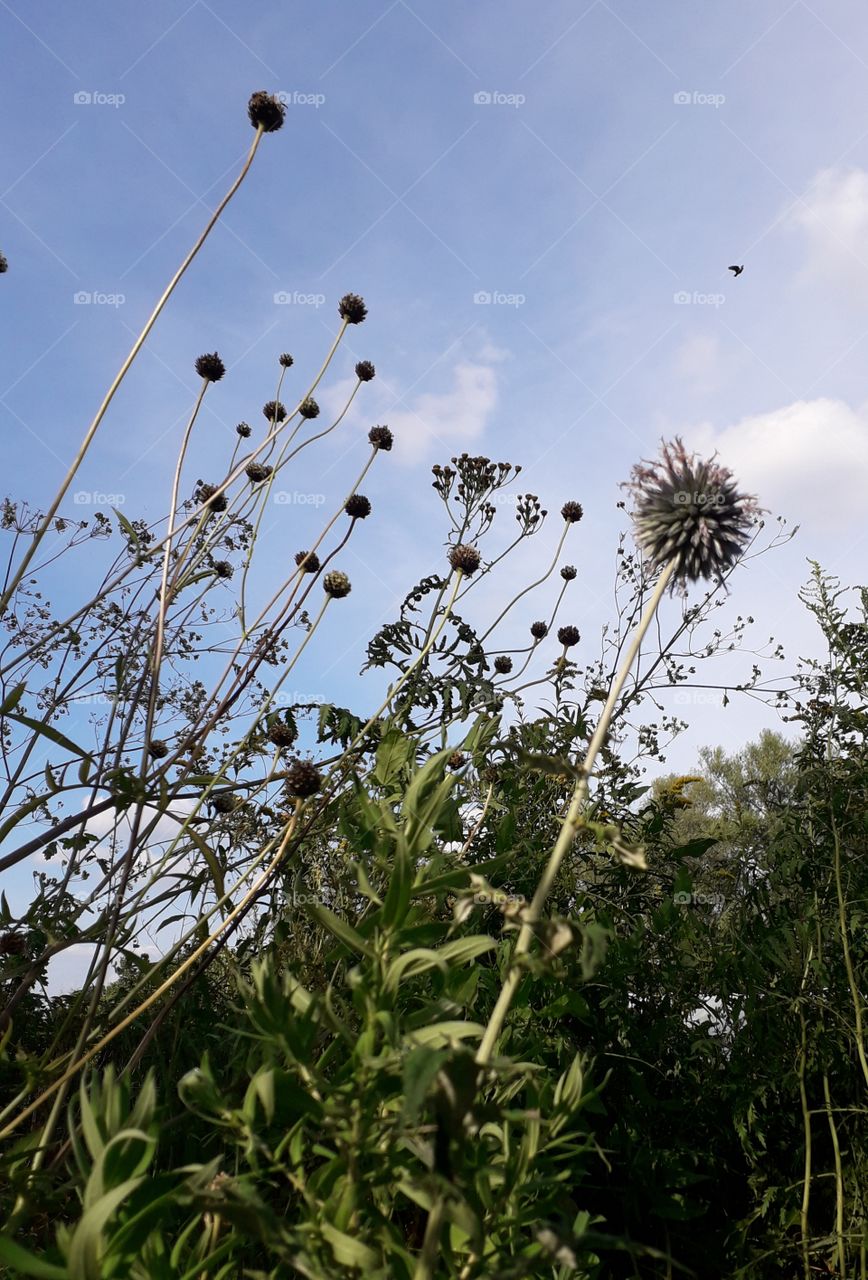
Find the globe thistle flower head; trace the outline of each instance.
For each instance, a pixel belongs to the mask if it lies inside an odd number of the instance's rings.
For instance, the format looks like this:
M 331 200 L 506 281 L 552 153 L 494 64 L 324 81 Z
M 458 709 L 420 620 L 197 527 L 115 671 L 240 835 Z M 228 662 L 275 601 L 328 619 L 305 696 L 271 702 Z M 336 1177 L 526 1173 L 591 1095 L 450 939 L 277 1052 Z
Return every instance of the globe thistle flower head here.
M 148 746 L 149 754 L 156 759 L 165 758 L 169 753 L 169 746 L 164 740 L 156 739 L 150 739 Z
M 244 438 L 249 438 L 252 433 L 252 430 L 248 423 L 243 421 L 238 423 L 235 429 L 239 437 Z
M 267 479 L 271 474 L 274 468 L 270 465 L 253 460 L 245 468 L 246 476 L 254 483 L 259 483 Z
M 217 382 L 226 374 L 225 366 L 217 352 L 212 353 L 206 353 L 198 357 L 195 363 L 196 372 L 209 382 Z
M 275 96 L 263 91 L 254 92 L 248 102 L 248 115 L 253 128 L 261 128 L 266 133 L 274 132 L 280 129 L 284 122 L 286 106 Z
M 225 493 L 218 493 L 218 486 L 206 483 L 199 483 L 196 495 L 197 501 L 206 506 L 213 512 L 222 512 L 226 510 L 228 505 L 228 500 Z
M 322 776 L 312 761 L 296 759 L 291 763 L 286 772 L 286 789 L 289 795 L 298 798 L 307 798 L 314 795 L 322 788 Z
M 269 422 L 276 423 L 284 421 L 286 417 L 286 410 L 283 404 L 278 401 L 267 401 L 263 407 L 263 414 Z
M 658 568 L 675 561 L 672 587 L 701 579 L 720 578 L 733 567 L 747 546 L 751 526 L 760 509 L 755 498 L 739 491 L 732 473 L 712 459 L 702 460 L 687 451 L 681 439 L 677 437 L 671 444 L 663 440 L 659 460 L 636 464 L 626 485 L 632 494 L 634 535 L 641 550 L 652 567 Z
M 222 560 L 214 561 L 213 568 L 216 576 L 221 579 L 226 580 L 231 579 L 234 571 L 233 567 L 229 561 Z
M 295 554 L 295 563 L 299 567 L 306 573 L 315 573 L 319 571 L 320 565 L 319 559 L 315 552 L 303 550 Z
M 284 721 L 278 719 L 269 729 L 267 735 L 269 742 L 281 749 L 290 747 L 295 741 L 297 737 L 297 729 Z
M 566 583 L 575 579 L 577 575 L 577 571 L 574 565 L 564 565 L 560 571 L 560 575 Z
M 287 353 L 282 353 L 279 358 L 279 363 L 282 368 L 287 369 L 293 365 L 294 360 L 291 354 Z
M 316 401 L 311 398 L 307 398 L 300 404 L 298 412 L 303 418 L 310 419 L 316 418 L 320 414 L 320 409 Z
M 348 293 L 341 298 L 338 306 L 339 314 L 348 324 L 359 324 L 365 320 L 367 313 L 367 308 L 362 298 L 356 294 Z
M 533 638 L 537 640 L 543 639 L 548 633 L 548 625 L 543 621 L 536 621 L 531 624 L 530 631 Z
M 0 274 L 6 273 L 8 270 L 8 261 L 4 255 L 0 252 Z
M 566 647 L 570 647 L 576 645 L 580 639 L 580 634 L 578 628 L 572 625 L 566 625 L 559 628 L 557 635 L 559 643 Z
M 350 581 L 346 574 L 337 570 L 332 570 L 325 574 L 323 580 L 323 588 L 329 596 L 336 599 L 345 597 L 350 593 L 351 589 Z
M 368 498 L 361 494 L 354 493 L 350 496 L 345 504 L 345 510 L 348 515 L 354 519 L 365 519 L 371 512 L 371 504 Z
M 457 771 L 464 767 L 467 762 L 467 758 L 464 753 L 459 750 L 454 750 L 447 760 L 447 767 L 452 771 Z
M 481 557 L 478 549 L 467 544 L 459 544 L 450 549 L 448 557 L 453 570 L 461 572 L 464 576 L 469 577 L 478 570 L 481 562 Z
M 361 360 L 355 366 L 356 375 L 360 381 L 367 382 L 373 379 L 375 375 L 375 367 L 372 362 L 365 360 Z
M 500 674 L 509 674 L 513 668 L 513 662 L 512 658 L 506 655 L 499 655 L 494 660 L 493 666 L 495 671 Z
M 577 502 L 572 500 L 565 503 L 561 510 L 561 514 L 565 521 L 569 523 L 575 523 L 581 520 L 583 515 L 583 507 Z
M 393 435 L 388 426 L 383 426 L 377 425 L 370 429 L 368 437 L 369 441 L 377 450 L 390 451 L 393 444 Z

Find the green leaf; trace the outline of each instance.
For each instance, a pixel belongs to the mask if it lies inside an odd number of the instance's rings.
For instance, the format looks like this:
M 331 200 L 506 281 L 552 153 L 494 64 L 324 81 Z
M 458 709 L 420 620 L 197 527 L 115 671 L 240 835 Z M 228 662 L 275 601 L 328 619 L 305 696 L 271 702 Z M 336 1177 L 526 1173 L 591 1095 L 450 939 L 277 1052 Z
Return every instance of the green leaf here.
M 5 715 L 12 711 L 17 706 L 26 690 L 26 683 L 21 683 L 13 688 L 0 705 L 0 716 Z
M 31 1276 L 47 1280 L 68 1280 L 67 1268 L 45 1262 L 43 1259 L 25 1249 L 7 1237 L 0 1235 L 0 1261 L 8 1264 L 11 1269 L 10 1274 Z
M 373 951 L 361 935 L 346 922 L 320 903 L 301 903 L 302 908 L 329 932 L 352 951 L 359 953 L 369 958 L 373 958 Z
M 320 1226 L 321 1233 L 330 1246 L 337 1262 L 341 1265 L 372 1269 L 380 1265 L 380 1257 L 371 1249 L 358 1240 L 342 1232 L 327 1222 L 323 1222 Z

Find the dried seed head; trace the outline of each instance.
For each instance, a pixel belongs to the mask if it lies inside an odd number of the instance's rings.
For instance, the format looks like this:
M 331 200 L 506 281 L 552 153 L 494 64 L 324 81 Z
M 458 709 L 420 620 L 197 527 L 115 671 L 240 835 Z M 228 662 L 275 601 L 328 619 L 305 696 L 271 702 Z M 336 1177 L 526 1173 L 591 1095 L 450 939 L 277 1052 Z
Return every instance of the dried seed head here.
M 378 450 L 387 451 L 391 450 L 393 443 L 393 435 L 388 426 L 382 426 L 378 425 L 371 428 L 368 435 L 369 442 Z
M 234 812 L 243 802 L 241 798 L 231 791 L 212 792 L 209 799 L 214 811 L 218 814 L 225 815 Z
M 564 581 L 568 582 L 574 580 L 577 575 L 577 571 L 574 565 L 564 565 L 560 571 L 560 575 Z
M 566 647 L 570 647 L 576 645 L 580 639 L 580 634 L 578 628 L 572 625 L 565 625 L 558 629 L 557 635 L 559 643 Z
M 320 565 L 319 559 L 315 552 L 303 550 L 295 554 L 295 563 L 299 567 L 306 573 L 315 573 L 319 571 Z
M 371 512 L 371 504 L 368 498 L 360 494 L 352 494 L 345 503 L 345 512 L 354 519 L 365 519 Z
M 245 472 L 249 479 L 254 483 L 259 483 L 269 478 L 274 468 L 270 464 L 266 464 L 253 460 L 245 467 Z
M 248 105 L 248 114 L 250 121 L 254 128 L 262 128 L 263 132 L 268 133 L 279 130 L 284 123 L 285 111 L 285 106 L 278 98 L 264 91 L 257 91 L 250 97 Z
M 0 274 L 5 274 L 8 270 L 8 262 L 5 256 L 0 252 Z
M 480 552 L 474 547 L 467 544 L 459 544 L 449 550 L 448 558 L 453 569 L 468 577 L 477 571 L 481 562 Z
M 150 739 L 148 746 L 149 754 L 156 759 L 165 758 L 169 753 L 169 746 L 165 741 L 158 739 Z
M 278 720 L 269 728 L 267 736 L 269 741 L 273 744 L 282 749 L 292 746 L 298 736 L 297 729 L 284 721 Z
M 301 404 L 298 411 L 303 418 L 312 419 L 316 418 L 320 412 L 319 406 L 315 400 L 311 398 L 307 398 Z
M 311 760 L 303 760 L 297 759 L 290 764 L 286 772 L 286 789 L 290 796 L 304 799 L 312 796 L 320 791 L 322 784 L 322 777 L 319 771 Z
M 25 954 L 27 947 L 26 937 L 19 933 L 7 932 L 0 935 L 0 956 L 8 956 Z M 0 262 L 5 261 L 0 254 Z
M 279 358 L 279 365 L 285 369 L 290 368 L 294 362 L 292 355 L 288 353 L 282 353 Z
M 580 521 L 583 515 L 583 508 L 577 501 L 567 501 L 561 509 L 561 514 L 565 521 L 569 523 L 574 523 Z
M 543 621 L 536 621 L 531 624 L 530 631 L 533 638 L 538 640 L 544 638 L 548 633 L 548 625 Z
M 267 420 L 272 423 L 279 423 L 285 420 L 286 416 L 286 410 L 284 406 L 280 401 L 267 401 L 263 408 L 263 413 Z
M 216 576 L 221 579 L 228 580 L 232 578 L 234 570 L 230 562 L 224 560 L 214 561 L 213 568 Z
M 359 324 L 366 318 L 367 308 L 362 298 L 355 294 L 349 293 L 341 298 L 338 309 L 340 316 L 350 324 Z
M 642 462 L 634 467 L 626 486 L 632 494 L 634 506 L 632 514 L 636 541 L 651 566 L 657 568 L 674 561 L 676 567 L 671 586 L 701 579 L 720 578 L 734 566 L 747 546 L 751 525 L 760 511 L 755 498 L 738 491 L 733 474 L 713 459 L 703 460 L 688 453 L 681 439 L 676 437 L 673 443 L 662 442 L 660 458 L 653 462 Z
M 221 512 L 227 509 L 228 501 L 225 493 L 218 493 L 218 486 L 206 483 L 199 483 L 195 497 L 198 502 L 206 506 L 213 512 Z
M 466 755 L 457 749 L 448 757 L 447 766 L 451 771 L 458 771 L 466 765 L 467 761 Z
M 500 655 L 495 658 L 493 665 L 496 672 L 500 674 L 509 674 L 513 668 L 513 659 L 506 655 Z
M 196 372 L 202 377 L 210 382 L 217 382 L 226 374 L 225 366 L 217 352 L 212 353 L 206 353 L 198 357 L 195 363 Z
M 252 430 L 248 423 L 243 421 L 238 423 L 235 429 L 239 437 L 244 438 L 249 438 L 252 433 Z
M 332 570 L 325 574 L 322 583 L 323 587 L 327 594 L 333 598 L 342 598 L 348 595 L 351 590 L 351 586 L 350 581 L 346 574 L 337 570 Z
M 355 366 L 355 372 L 360 381 L 365 382 L 372 380 L 375 376 L 375 367 L 369 360 L 364 360 L 358 362 Z

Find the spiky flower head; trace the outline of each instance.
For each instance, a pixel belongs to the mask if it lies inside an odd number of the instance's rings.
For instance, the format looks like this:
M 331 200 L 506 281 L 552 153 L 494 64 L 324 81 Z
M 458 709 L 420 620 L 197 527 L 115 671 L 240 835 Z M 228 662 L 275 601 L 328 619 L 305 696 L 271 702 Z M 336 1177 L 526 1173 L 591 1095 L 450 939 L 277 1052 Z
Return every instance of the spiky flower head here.
M 252 429 L 247 422 L 242 421 L 236 425 L 236 432 L 240 438 L 249 438 L 252 433 Z
M 575 523 L 581 520 L 583 515 L 583 507 L 576 501 L 571 500 L 565 503 L 561 510 L 561 514 L 565 521 L 569 523 Z
M 354 519 L 365 519 L 371 512 L 371 504 L 368 498 L 361 494 L 355 493 L 348 498 L 345 504 L 345 512 Z
M 539 640 L 544 638 L 548 633 L 548 625 L 543 621 L 536 621 L 531 624 L 530 631 L 533 638 Z
M 211 382 L 219 381 L 225 374 L 225 366 L 218 353 L 206 353 L 198 357 L 195 363 L 196 372 L 205 379 Z
M 355 372 L 360 381 L 365 382 L 372 380 L 375 375 L 375 367 L 372 362 L 365 360 L 361 360 L 355 366 Z
M 370 429 L 368 437 L 369 441 L 376 449 L 384 451 L 390 451 L 393 444 L 393 435 L 388 426 L 384 426 L 376 425 Z
M 367 308 L 362 298 L 356 294 L 348 293 L 340 299 L 338 310 L 341 317 L 351 324 L 359 324 L 366 318 Z
M 477 571 L 481 562 L 481 557 L 477 548 L 467 544 L 459 544 L 449 550 L 448 558 L 453 569 L 468 577 Z
M 265 464 L 254 460 L 249 463 L 245 469 L 246 474 L 252 483 L 259 483 L 267 479 L 271 474 L 274 468 L 269 464 Z
M 282 353 L 279 358 L 279 363 L 282 368 L 287 369 L 293 365 L 294 360 L 291 354 L 287 353 Z
M 219 560 L 214 562 L 213 566 L 216 576 L 221 579 L 226 580 L 231 579 L 234 571 L 232 565 L 229 561 Z
M 733 474 L 712 458 L 706 461 L 688 453 L 681 439 L 677 437 L 672 443 L 662 441 L 660 458 L 652 462 L 643 462 L 635 466 L 626 485 L 633 497 L 634 507 L 632 514 L 636 541 L 651 566 L 657 569 L 673 561 L 676 565 L 671 586 L 701 579 L 720 578 L 734 566 L 746 547 L 751 526 L 760 509 L 755 498 L 738 491 Z
M 312 419 L 316 418 L 320 414 L 320 409 L 316 401 L 311 398 L 306 398 L 300 405 L 298 411 L 303 418 Z
M 322 787 L 322 777 L 319 771 L 311 760 L 303 760 L 297 759 L 290 764 L 286 772 L 286 790 L 291 796 L 299 798 L 307 798 L 316 794 Z
M 291 747 L 298 735 L 297 729 L 284 721 L 278 720 L 269 728 L 267 736 L 269 741 L 280 749 Z
M 254 128 L 262 128 L 263 132 L 268 133 L 279 130 L 284 122 L 286 106 L 275 96 L 263 91 L 254 92 L 248 102 L 248 114 L 250 121 Z
M 566 647 L 570 647 L 576 645 L 580 639 L 580 634 L 578 628 L 572 625 L 566 625 L 559 628 L 557 635 L 559 643 Z
M 500 674 L 509 674 L 513 668 L 513 659 L 506 655 L 500 655 L 495 658 L 493 666 L 495 671 Z
M 564 565 L 560 571 L 560 575 L 566 583 L 575 579 L 577 575 L 577 571 L 574 565 Z
M 212 512 L 221 512 L 227 510 L 228 500 L 225 493 L 218 493 L 218 486 L 206 483 L 200 483 L 197 489 L 196 498 L 201 504 L 206 505 Z
M 5 256 L 0 252 L 0 274 L 6 273 L 8 270 L 8 262 Z
M 459 750 L 454 750 L 447 760 L 447 767 L 453 771 L 457 771 L 464 767 L 467 762 L 467 758 L 464 753 Z
M 299 567 L 306 573 L 315 573 L 319 571 L 320 565 L 319 559 L 315 552 L 303 550 L 295 554 L 295 563 Z
M 286 410 L 284 406 L 281 402 L 272 400 L 265 403 L 263 407 L 263 414 L 269 422 L 278 423 L 283 421 L 286 417 Z
M 221 791 L 211 793 L 210 798 L 211 805 L 216 813 L 224 815 L 230 814 L 240 807 L 243 802 L 241 797 L 230 791 Z
M 165 741 L 158 739 L 150 739 L 148 746 L 149 754 L 156 759 L 165 758 L 169 753 L 169 746 Z
M 337 570 L 332 570 L 325 574 L 322 581 L 323 588 L 330 597 L 335 598 L 342 598 L 348 595 L 351 590 L 351 584 L 349 579 L 345 573 Z

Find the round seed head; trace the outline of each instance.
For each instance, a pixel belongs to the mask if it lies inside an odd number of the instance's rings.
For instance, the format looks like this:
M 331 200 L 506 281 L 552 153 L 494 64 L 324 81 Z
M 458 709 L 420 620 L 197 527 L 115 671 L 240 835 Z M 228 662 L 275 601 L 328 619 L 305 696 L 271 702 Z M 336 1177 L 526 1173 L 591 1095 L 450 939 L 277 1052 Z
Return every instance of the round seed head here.
M 319 571 L 320 565 L 319 559 L 315 552 L 303 550 L 295 554 L 295 563 L 299 567 L 306 573 L 315 573 Z
M 252 433 L 252 430 L 248 423 L 242 421 L 237 424 L 236 431 L 239 437 L 244 438 L 249 438 Z
M 327 594 L 333 598 L 342 598 L 348 595 L 351 590 L 351 585 L 349 579 L 345 573 L 337 570 L 332 570 L 325 574 L 323 581 L 323 587 Z
M 548 625 L 543 621 L 536 621 L 531 624 L 530 631 L 533 638 L 539 640 L 545 637 L 548 633 Z
M 459 544 L 450 549 L 448 557 L 452 568 L 468 577 L 477 571 L 481 562 L 480 552 L 475 547 L 465 544 Z
M 564 581 L 568 582 L 574 580 L 577 575 L 577 571 L 574 565 L 564 565 L 560 571 L 560 575 Z
M 269 133 L 279 130 L 284 123 L 285 111 L 285 106 L 278 98 L 264 91 L 257 91 L 250 97 L 248 105 L 248 115 L 253 128 L 262 128 L 263 132 Z
M 559 643 L 566 647 L 570 647 L 576 645 L 580 639 L 580 634 L 578 628 L 572 625 L 566 625 L 559 628 L 557 635 Z
M 561 514 L 565 521 L 569 523 L 574 523 L 580 521 L 583 515 L 583 508 L 577 501 L 567 501 L 561 509 Z
M 371 504 L 368 498 L 360 494 L 352 494 L 345 503 L 345 512 L 354 519 L 365 519 L 371 512 Z
M 393 444 L 393 435 L 388 426 L 383 426 L 377 425 L 370 429 L 368 437 L 369 441 L 376 449 L 384 451 L 390 451 Z
M 273 468 L 270 464 L 266 464 L 253 460 L 245 467 L 245 472 L 249 479 L 254 483 L 259 483 L 267 479 L 271 475 Z
M 367 308 L 362 298 L 355 294 L 349 293 L 340 299 L 338 310 L 340 316 L 350 324 L 359 324 L 366 318 Z
M 218 486 L 202 482 L 198 487 L 196 496 L 198 501 L 209 508 L 213 512 L 221 512 L 227 509 L 228 501 L 225 493 L 217 493 Z
M 210 382 L 217 382 L 226 374 L 225 366 L 217 352 L 212 353 L 206 353 L 198 357 L 195 363 L 196 372 L 202 377 Z
M 298 411 L 303 418 L 312 419 L 316 418 L 319 414 L 320 410 L 316 401 L 311 398 L 307 398 L 301 404 Z
M 297 737 L 297 729 L 283 721 L 277 720 L 270 728 L 267 735 L 270 742 L 278 747 L 282 749 L 290 747 L 295 741 Z
M 216 576 L 221 579 L 228 580 L 232 578 L 234 570 L 230 562 L 224 560 L 214 561 L 213 567 Z
M 672 587 L 701 579 L 720 578 L 734 566 L 747 546 L 750 528 L 760 511 L 755 498 L 739 491 L 732 473 L 712 459 L 704 460 L 688 453 L 681 439 L 676 437 L 672 443 L 662 442 L 660 459 L 635 465 L 626 486 L 632 493 L 634 536 L 651 567 L 658 568 L 675 561 Z
M 296 760 L 290 764 L 286 772 L 286 790 L 290 796 L 304 799 L 312 796 L 321 790 L 322 782 L 322 775 L 311 760 Z
M 279 358 L 279 365 L 285 369 L 290 368 L 294 362 L 292 355 L 288 353 L 282 353 Z
M 448 757 L 447 766 L 450 770 L 457 771 L 464 767 L 467 762 L 466 755 L 457 749 Z
M 513 659 L 506 655 L 498 655 L 494 661 L 494 670 L 500 674 L 509 674 L 513 668 Z
M 8 270 L 8 262 L 5 256 L 0 252 L 0 274 L 5 274 Z
M 233 812 L 238 808 L 242 802 L 240 797 L 230 791 L 213 792 L 209 798 L 212 806 L 217 814 L 225 815 Z
M 284 421 L 287 415 L 284 405 L 278 401 L 268 401 L 263 407 L 263 414 L 269 422 L 276 423 Z
M 149 754 L 156 759 L 165 758 L 169 753 L 169 746 L 165 741 L 158 739 L 151 739 L 148 745 Z
M 375 375 L 375 367 L 370 361 L 364 360 L 358 362 L 355 366 L 355 372 L 360 381 L 365 382 L 372 380 Z

